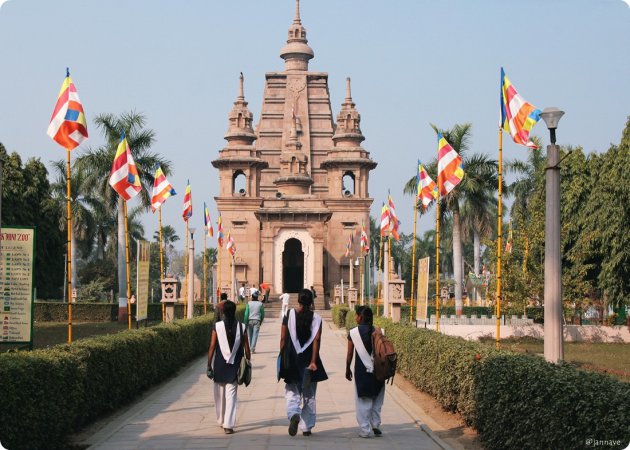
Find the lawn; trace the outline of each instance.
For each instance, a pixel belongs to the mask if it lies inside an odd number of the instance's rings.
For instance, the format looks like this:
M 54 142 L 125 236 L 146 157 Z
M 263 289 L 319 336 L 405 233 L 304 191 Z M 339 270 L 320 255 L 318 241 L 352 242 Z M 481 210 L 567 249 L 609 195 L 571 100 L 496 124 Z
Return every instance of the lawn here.
M 626 382 L 630 382 L 630 344 L 618 343 L 584 343 L 564 342 L 564 357 L 565 361 L 575 364 L 579 369 L 608 373 L 615 376 L 621 380 Z M 501 341 L 502 348 L 516 352 L 534 354 L 542 356 L 544 352 L 544 347 L 543 340 L 528 338 L 520 339 L 506 339 Z M 494 341 L 484 341 L 489 345 L 494 345 Z

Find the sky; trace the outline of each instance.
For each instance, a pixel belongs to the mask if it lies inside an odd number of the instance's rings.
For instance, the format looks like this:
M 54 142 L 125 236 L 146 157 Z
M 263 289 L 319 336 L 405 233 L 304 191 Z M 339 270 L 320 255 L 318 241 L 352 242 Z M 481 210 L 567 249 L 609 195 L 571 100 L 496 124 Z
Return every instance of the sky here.
M 415 175 L 416 159 L 429 163 L 437 154 L 437 140 L 430 124 L 446 129 L 458 123 L 472 122 L 471 153 L 485 153 L 496 159 L 500 67 L 525 99 L 541 109 L 555 105 L 566 112 L 557 129 L 558 145 L 582 146 L 586 152 L 605 152 L 612 143 L 618 143 L 630 111 L 630 6 L 622 0 L 395 0 L 301 0 L 301 19 L 315 55 L 308 69 L 328 73 L 332 110 L 335 118 L 345 97 L 345 77 L 352 77 L 352 97 L 361 116 L 361 128 L 366 139 L 362 144 L 379 166 L 371 172 L 369 190 L 373 200 L 372 215 L 377 217 L 390 189 L 404 233 L 413 232 L 413 199 L 401 192 L 406 181 Z M 259 121 L 266 72 L 282 71 L 285 63 L 279 56 L 294 16 L 295 0 L 185 1 L 139 0 L 0 0 L 0 140 L 10 152 L 18 152 L 24 161 L 34 156 L 49 166 L 51 161 L 65 159 L 65 151 L 45 134 L 66 67 L 70 69 L 89 121 L 90 139 L 72 153 L 73 160 L 84 151 L 102 145 L 103 138 L 91 120 L 100 113 L 142 112 L 157 138 L 153 149 L 174 164 L 170 180 L 179 194 L 163 204 L 163 223 L 173 225 L 182 239 L 186 230 L 181 215 L 186 179 L 191 179 L 194 213 L 191 223 L 203 228 L 202 204 L 208 202 L 213 220 L 218 216 L 213 198 L 219 192 L 218 172 L 211 164 L 225 144 L 228 116 L 237 95 L 239 71 L 245 74 L 245 94 L 256 125 Z M 514 143 L 505 135 L 503 160 L 526 159 L 528 150 Z M 148 212 L 142 219 L 149 240 L 157 228 L 157 217 Z M 432 214 L 418 218 L 418 233 L 434 228 Z M 532 131 L 548 143 L 548 132 L 542 119 Z

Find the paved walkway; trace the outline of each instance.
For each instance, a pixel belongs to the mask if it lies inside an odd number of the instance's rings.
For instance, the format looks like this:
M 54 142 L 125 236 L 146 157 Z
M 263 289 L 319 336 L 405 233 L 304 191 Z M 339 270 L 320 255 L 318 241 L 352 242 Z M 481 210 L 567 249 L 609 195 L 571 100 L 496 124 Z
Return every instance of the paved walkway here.
M 238 394 L 237 421 L 234 434 L 229 436 L 217 425 L 212 392 L 212 382 L 205 375 L 207 356 L 194 361 L 175 377 L 130 406 L 127 410 L 110 419 L 82 442 L 94 450 L 164 449 L 295 449 L 423 449 L 437 450 L 450 448 L 415 418 L 404 403 L 410 401 L 397 386 L 387 386 L 383 411 L 382 438 L 359 439 L 354 406 L 354 386 L 344 378 L 346 346 L 345 331 L 339 330 L 327 320 L 323 326 L 321 357 L 330 379 L 319 384 L 317 395 L 317 422 L 311 437 L 303 437 L 300 431 L 296 437 L 288 436 L 283 382 L 276 382 L 276 357 L 278 352 L 280 325 L 280 319 L 267 319 L 262 327 L 253 361 L 253 380 L 249 387 L 239 386 Z

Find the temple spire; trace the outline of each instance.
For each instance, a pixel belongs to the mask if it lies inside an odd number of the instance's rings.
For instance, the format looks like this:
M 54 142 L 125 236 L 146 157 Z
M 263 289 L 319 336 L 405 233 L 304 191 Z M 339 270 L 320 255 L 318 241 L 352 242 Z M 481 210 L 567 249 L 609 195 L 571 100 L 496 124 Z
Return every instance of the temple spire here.
M 346 95 L 345 102 L 348 103 L 352 103 L 351 90 L 351 79 L 352 78 L 348 77 L 346 79 Z
M 301 25 L 300 13 L 299 4 L 299 0 L 296 0 L 296 6 L 295 17 L 293 23 L 294 24 Z
M 228 146 L 251 145 L 256 138 L 252 125 L 253 121 L 253 115 L 247 107 L 248 103 L 245 99 L 244 94 L 244 76 L 241 71 L 239 78 L 239 84 L 238 95 L 233 107 L 228 116 L 229 125 L 225 138 L 228 142 Z
M 244 77 L 242 72 L 240 72 L 240 74 L 239 93 L 237 99 L 237 101 L 243 102 L 244 100 Z

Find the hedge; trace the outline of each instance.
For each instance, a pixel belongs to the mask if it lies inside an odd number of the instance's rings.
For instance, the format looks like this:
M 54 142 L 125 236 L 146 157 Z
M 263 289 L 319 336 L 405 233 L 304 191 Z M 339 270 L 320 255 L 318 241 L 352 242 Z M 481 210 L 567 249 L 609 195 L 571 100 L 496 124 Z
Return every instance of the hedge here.
M 192 359 L 207 351 L 213 318 L 211 314 L 193 319 L 110 335 L 81 340 L 44 350 L 0 354 L 0 379 L 4 380 L 2 398 L 0 402 L 0 436 L 3 445 L 11 450 L 64 448 L 67 436 L 98 417 L 114 410 L 127 403 L 150 387 L 166 379 Z
M 73 303 L 72 312 L 74 322 L 108 322 L 117 320 L 118 310 L 118 304 L 110 303 L 78 303 Z M 67 303 L 57 302 L 44 302 L 38 301 L 34 303 L 34 320 L 37 322 L 63 322 L 67 321 L 68 306 Z M 148 320 L 153 322 L 162 320 L 162 307 L 161 303 L 150 303 L 148 306 Z M 184 318 L 184 305 L 181 303 L 175 305 L 175 314 L 176 318 Z M 204 311 L 203 303 L 199 302 L 194 302 L 195 316 L 203 315 Z M 213 311 L 213 304 L 207 304 L 207 309 L 209 312 Z M 135 314 L 135 309 L 133 309 L 131 314 Z
M 331 311 L 333 323 L 334 323 L 338 326 L 345 326 L 345 322 L 346 316 L 349 310 L 348 306 L 344 304 L 339 304 L 333 306 Z
M 565 449 L 586 448 L 588 439 L 619 441 L 620 445 L 606 448 L 624 448 L 630 441 L 630 384 L 621 382 L 607 375 L 581 371 L 568 364 L 554 365 L 537 356 L 514 354 L 476 342 L 439 334 L 431 330 L 393 323 L 390 319 L 376 318 L 374 324 L 385 328 L 387 337 L 394 343 L 398 356 L 398 369 L 415 387 L 432 395 L 446 410 L 459 413 L 467 424 L 476 428 L 485 447 L 490 450 L 511 448 L 528 449 Z M 356 325 L 353 314 L 347 314 L 345 324 L 348 329 Z

